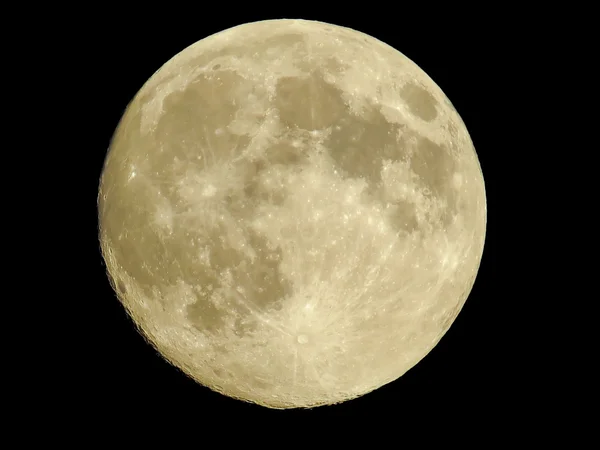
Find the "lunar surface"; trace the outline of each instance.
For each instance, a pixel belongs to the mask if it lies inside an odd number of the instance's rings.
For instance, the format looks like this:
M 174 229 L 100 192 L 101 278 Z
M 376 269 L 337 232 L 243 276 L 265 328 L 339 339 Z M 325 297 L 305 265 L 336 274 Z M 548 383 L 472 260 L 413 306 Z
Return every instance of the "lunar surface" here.
M 444 335 L 463 306 L 472 287 L 482 256 L 486 226 L 486 196 L 480 164 L 464 123 L 440 88 L 411 60 L 377 39 L 347 28 L 305 20 L 277 20 L 245 24 L 208 37 L 183 50 L 155 73 L 130 103 L 114 135 L 101 178 L 98 202 L 101 247 L 110 279 L 119 298 L 145 337 L 165 358 L 201 384 L 234 398 L 274 408 L 308 407 L 337 403 L 363 395 L 398 378 L 420 361 Z

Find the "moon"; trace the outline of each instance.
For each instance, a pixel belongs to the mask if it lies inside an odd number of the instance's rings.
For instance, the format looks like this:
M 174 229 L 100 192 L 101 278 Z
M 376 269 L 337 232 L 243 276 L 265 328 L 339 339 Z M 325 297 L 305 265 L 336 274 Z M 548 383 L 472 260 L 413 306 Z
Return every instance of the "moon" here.
M 378 39 L 351 29 L 315 21 L 285 19 L 249 23 L 214 34 L 184 49 L 152 75 L 128 106 L 114 134 L 101 175 L 98 198 L 99 240 L 108 275 L 119 299 L 146 339 L 163 357 L 199 383 L 226 396 L 278 409 L 328 405 L 359 397 L 401 377 L 427 355 L 451 326 L 471 291 L 482 257 L 486 228 L 486 196 L 482 170 L 467 128 L 442 90 L 410 59 Z

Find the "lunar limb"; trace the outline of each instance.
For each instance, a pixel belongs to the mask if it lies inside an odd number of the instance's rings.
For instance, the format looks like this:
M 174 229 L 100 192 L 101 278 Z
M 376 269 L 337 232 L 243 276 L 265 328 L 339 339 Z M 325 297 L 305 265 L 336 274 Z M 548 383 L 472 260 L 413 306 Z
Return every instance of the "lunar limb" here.
M 411 60 L 379 40 L 348 28 L 305 20 L 276 20 L 246 24 L 212 35 L 183 50 L 152 76 L 129 105 L 113 137 L 102 175 L 98 200 L 101 247 L 109 275 L 120 300 L 147 339 L 172 363 L 201 384 L 228 396 L 274 408 L 310 407 L 341 402 L 367 393 L 401 377 L 435 346 L 460 312 L 473 285 L 482 256 L 486 227 L 486 202 L 484 182 L 478 158 L 464 123 L 439 87 Z

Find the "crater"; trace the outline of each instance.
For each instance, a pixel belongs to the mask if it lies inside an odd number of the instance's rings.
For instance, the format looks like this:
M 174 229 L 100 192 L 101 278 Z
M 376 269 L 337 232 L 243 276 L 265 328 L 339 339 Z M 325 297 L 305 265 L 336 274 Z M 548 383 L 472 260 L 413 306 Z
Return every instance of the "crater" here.
M 305 146 L 298 147 L 285 142 L 280 142 L 266 148 L 262 156 L 262 160 L 264 161 L 264 166 L 267 166 L 271 164 L 280 164 L 285 166 L 290 165 L 297 165 L 308 161 L 308 156 Z
M 236 42 L 230 42 L 225 46 L 216 51 L 207 49 L 198 55 L 190 56 L 188 66 L 191 67 L 201 67 L 211 63 L 214 60 L 218 58 L 223 61 L 225 61 L 230 58 L 236 58 L 240 59 L 249 57 L 248 48 L 255 50 L 253 56 L 259 60 L 265 59 L 269 53 L 269 49 L 288 49 L 303 42 L 302 35 L 291 33 L 273 35 L 265 39 L 263 38 L 251 37 L 243 40 L 241 44 L 236 44 Z M 280 52 L 274 52 L 275 55 Z
M 331 74 L 338 75 L 342 74 L 351 67 L 349 64 L 344 63 L 340 61 L 337 58 L 333 57 L 331 58 L 327 58 L 323 61 L 322 66 L 324 71 Z
M 291 128 L 300 128 L 306 130 L 319 130 L 329 127 L 339 119 L 346 109 L 339 90 L 324 81 L 321 73 L 314 72 L 306 77 L 283 77 L 279 79 L 276 88 L 275 104 L 278 109 L 281 122 Z
M 453 322 L 454 322 L 460 311 L 462 304 L 459 302 L 443 314 L 440 320 L 441 331 L 444 332 L 449 329 Z
M 119 293 L 123 294 L 123 295 L 127 293 L 127 289 L 125 284 L 123 280 L 118 280 L 117 285 L 117 289 Z
M 261 50 L 263 49 L 280 48 L 290 48 L 304 44 L 304 36 L 301 34 L 289 33 L 284 34 L 280 34 L 266 38 L 261 46 Z
M 408 83 L 401 88 L 399 95 L 406 103 L 411 113 L 423 120 L 429 122 L 434 120 L 437 116 L 437 112 L 436 108 L 437 102 L 431 93 L 424 88 L 418 85 L 412 83 Z

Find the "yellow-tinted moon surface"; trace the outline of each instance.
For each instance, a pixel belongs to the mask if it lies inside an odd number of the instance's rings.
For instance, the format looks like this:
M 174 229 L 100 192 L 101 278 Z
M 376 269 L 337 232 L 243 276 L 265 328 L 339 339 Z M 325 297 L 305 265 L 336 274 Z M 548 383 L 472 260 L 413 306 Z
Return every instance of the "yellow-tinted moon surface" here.
M 205 38 L 177 54 L 149 79 L 128 107 L 114 135 L 102 173 L 98 200 L 101 249 L 117 295 L 141 331 L 166 359 L 200 383 L 225 395 L 274 408 L 309 407 L 340 402 L 363 395 L 400 377 L 422 359 L 444 335 L 463 306 L 474 282 L 482 256 L 486 226 L 486 199 L 482 171 L 466 127 L 440 88 L 411 60 L 375 38 L 347 28 L 306 20 L 276 20 L 244 24 Z

